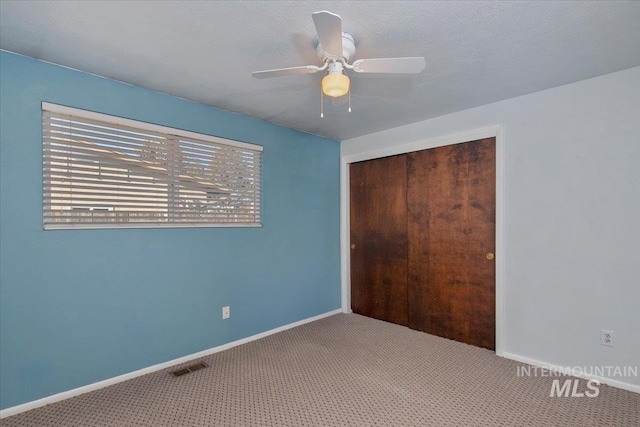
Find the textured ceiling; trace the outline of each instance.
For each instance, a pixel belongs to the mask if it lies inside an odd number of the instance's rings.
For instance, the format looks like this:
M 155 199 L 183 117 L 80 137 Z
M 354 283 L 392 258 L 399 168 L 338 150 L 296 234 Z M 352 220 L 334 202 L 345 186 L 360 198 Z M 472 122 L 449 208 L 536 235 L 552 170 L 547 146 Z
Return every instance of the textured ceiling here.
M 307 1 L 187 2 L 179 1 L 39 2 L 1 0 L 0 5 L 0 48 L 12 51 L 320 135 L 341 140 L 640 65 L 640 2 L 456 2 L 380 1 L 338 2 Z M 356 37 L 357 51 L 354 59 L 372 57 L 425 56 L 428 67 L 422 74 L 401 76 L 357 75 L 352 77 L 352 112 L 348 114 L 341 98 L 336 105 L 325 101 L 325 119 L 319 117 L 321 73 L 260 80 L 251 78 L 251 71 L 319 63 L 314 51 L 315 31 L 310 13 L 327 9 L 342 16 L 344 29 Z

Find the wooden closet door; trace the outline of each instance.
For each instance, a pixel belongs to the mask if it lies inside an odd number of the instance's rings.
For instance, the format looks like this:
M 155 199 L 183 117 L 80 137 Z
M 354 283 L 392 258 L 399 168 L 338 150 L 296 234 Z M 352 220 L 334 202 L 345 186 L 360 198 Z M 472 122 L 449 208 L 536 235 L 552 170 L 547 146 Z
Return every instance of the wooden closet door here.
M 355 313 L 407 326 L 407 235 L 406 194 L 407 190 L 406 155 L 401 155 L 350 164 L 350 217 L 351 239 L 351 296 L 352 308 Z
M 493 255 L 495 251 L 495 138 L 409 153 L 407 160 L 408 185 L 407 189 L 408 211 L 408 326 L 428 333 L 490 349 L 495 349 L 495 267 Z

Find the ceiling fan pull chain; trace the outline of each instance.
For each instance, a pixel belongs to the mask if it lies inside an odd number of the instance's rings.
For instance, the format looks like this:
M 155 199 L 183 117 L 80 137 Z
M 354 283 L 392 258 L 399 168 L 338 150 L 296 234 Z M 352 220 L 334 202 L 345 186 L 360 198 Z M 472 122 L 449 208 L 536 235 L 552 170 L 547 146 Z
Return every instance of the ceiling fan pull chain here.
M 322 118 L 324 117 L 323 110 L 323 93 L 322 88 L 320 88 L 321 102 L 321 112 L 320 117 Z
M 349 90 L 348 95 L 348 112 L 349 112 L 353 111 L 351 109 L 351 90 Z

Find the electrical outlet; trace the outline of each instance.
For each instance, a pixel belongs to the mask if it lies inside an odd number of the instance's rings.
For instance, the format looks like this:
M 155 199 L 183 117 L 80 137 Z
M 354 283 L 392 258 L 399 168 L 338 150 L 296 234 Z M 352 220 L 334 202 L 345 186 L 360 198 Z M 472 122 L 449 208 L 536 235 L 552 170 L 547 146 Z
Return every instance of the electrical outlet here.
M 613 347 L 614 345 L 614 335 L 613 331 L 606 330 L 602 329 L 601 332 L 601 344 L 605 346 L 608 346 Z
M 228 306 L 224 306 L 222 309 L 222 319 L 229 319 L 230 317 L 230 307 Z

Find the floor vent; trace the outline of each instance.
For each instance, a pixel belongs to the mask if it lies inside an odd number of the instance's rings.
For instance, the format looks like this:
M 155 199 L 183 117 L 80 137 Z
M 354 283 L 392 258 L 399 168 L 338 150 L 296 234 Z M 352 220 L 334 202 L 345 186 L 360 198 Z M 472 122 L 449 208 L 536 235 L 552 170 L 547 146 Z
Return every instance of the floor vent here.
M 207 366 L 209 366 L 204 363 L 199 363 L 174 371 L 170 372 L 173 376 L 177 377 L 188 374 L 207 367 Z

